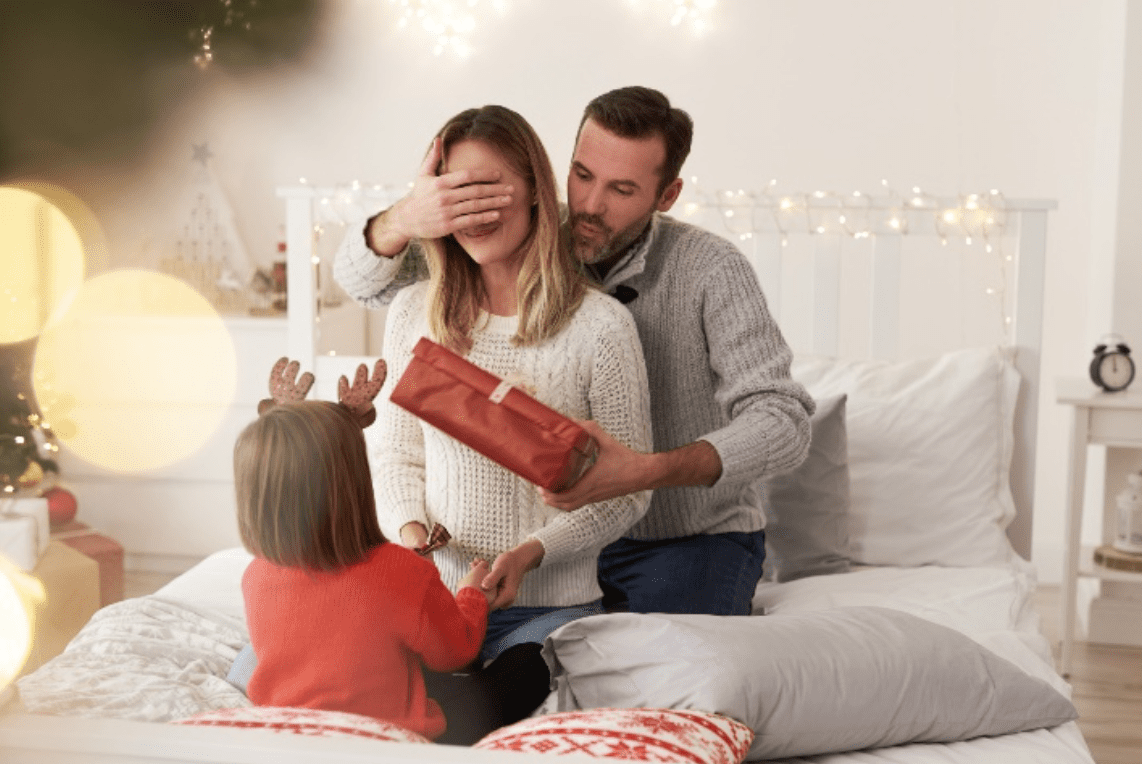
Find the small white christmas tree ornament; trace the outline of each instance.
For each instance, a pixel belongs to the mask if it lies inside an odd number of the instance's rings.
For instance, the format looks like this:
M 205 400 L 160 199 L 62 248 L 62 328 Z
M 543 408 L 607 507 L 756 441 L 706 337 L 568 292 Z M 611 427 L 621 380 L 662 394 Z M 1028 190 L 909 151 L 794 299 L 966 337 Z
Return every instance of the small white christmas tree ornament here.
M 175 231 L 167 251 L 172 254 L 161 261 L 161 270 L 182 280 L 199 292 L 223 314 L 246 314 L 249 308 L 250 296 L 245 288 L 254 272 L 243 241 L 237 230 L 229 200 L 210 167 L 210 161 L 214 156 L 208 142 L 192 145 L 192 173 L 181 205 L 188 211 L 181 228 Z

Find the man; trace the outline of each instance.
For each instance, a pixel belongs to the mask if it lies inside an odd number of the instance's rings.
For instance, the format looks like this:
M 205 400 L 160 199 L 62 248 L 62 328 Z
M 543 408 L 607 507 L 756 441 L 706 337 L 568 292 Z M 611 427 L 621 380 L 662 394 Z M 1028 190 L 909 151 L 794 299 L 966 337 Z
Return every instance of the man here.
M 608 610 L 749 615 L 753 593 L 763 571 L 765 521 L 757 483 L 798 466 L 807 454 L 814 401 L 788 374 L 792 355 L 768 309 L 752 268 L 732 243 L 707 231 L 666 216 L 681 192 L 680 169 L 690 150 L 692 121 L 660 92 L 642 87 L 625 87 L 603 94 L 588 103 L 581 122 L 567 184 L 568 228 L 574 251 L 601 287 L 626 304 L 638 326 L 649 374 L 655 452 L 639 453 L 622 446 L 593 423 L 583 423 L 600 440 L 600 458 L 575 486 L 560 495 L 541 491 L 545 503 L 564 510 L 645 489 L 655 490 L 648 512 L 623 538 L 604 549 L 599 559 L 599 578 Z M 409 242 L 493 223 L 516 190 L 489 173 L 458 172 L 435 176 L 441 149 L 434 143 L 408 196 L 368 221 L 363 236 L 348 235 L 337 256 L 334 277 L 356 300 L 373 307 L 385 304 L 400 287 L 427 274 L 423 258 Z

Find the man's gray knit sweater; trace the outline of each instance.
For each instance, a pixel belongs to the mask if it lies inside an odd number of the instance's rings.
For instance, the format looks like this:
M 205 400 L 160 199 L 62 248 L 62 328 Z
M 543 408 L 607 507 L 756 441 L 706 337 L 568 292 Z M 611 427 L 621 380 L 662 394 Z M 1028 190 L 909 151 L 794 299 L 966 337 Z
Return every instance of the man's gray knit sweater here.
M 659 453 L 704 439 L 718 450 L 723 472 L 713 487 L 674 487 L 655 490 L 647 514 L 626 534 L 629 538 L 647 540 L 736 531 L 757 531 L 766 525 L 758 483 L 797 467 L 808 453 L 813 399 L 789 374 L 792 355 L 767 306 L 754 271 L 740 251 L 727 240 L 701 228 L 656 213 L 647 236 L 604 277 L 601 286 L 607 292 L 622 284 L 638 293 L 627 305 L 636 321 L 646 360 L 650 391 L 654 447 Z M 427 275 L 421 254 L 415 246 L 395 258 L 378 257 L 367 246 L 363 236 L 350 231 L 338 251 L 334 267 L 335 280 L 357 301 L 371 308 L 386 305 L 400 288 Z

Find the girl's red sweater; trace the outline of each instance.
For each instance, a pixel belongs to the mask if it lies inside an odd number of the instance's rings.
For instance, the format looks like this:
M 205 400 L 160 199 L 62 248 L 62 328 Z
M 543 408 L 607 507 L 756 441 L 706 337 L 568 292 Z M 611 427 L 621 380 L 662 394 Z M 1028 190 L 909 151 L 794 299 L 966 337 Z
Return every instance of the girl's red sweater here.
M 397 544 L 388 541 L 371 550 L 367 560 L 333 573 L 278 566 L 256 557 L 244 573 L 242 586 L 251 641 L 258 662 L 247 687 L 249 699 L 257 705 L 311 708 L 350 712 L 390 721 L 432 739 L 444 732 L 447 723 L 438 704 L 426 695 L 421 665 L 435 671 L 452 671 L 474 661 L 484 638 L 487 622 L 487 602 L 483 592 L 467 586 L 453 596 L 443 583 L 432 562 Z

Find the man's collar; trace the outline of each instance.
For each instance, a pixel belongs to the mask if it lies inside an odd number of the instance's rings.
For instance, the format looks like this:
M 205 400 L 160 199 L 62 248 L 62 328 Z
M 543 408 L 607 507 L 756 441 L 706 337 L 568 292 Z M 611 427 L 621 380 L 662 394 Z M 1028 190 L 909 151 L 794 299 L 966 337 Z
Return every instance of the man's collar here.
M 646 257 L 659 223 L 657 211 L 652 216 L 644 231 L 632 242 L 626 248 L 604 278 L 599 278 L 596 270 L 589 266 L 590 272 L 600 284 L 605 291 L 612 291 L 616 285 L 644 271 L 646 263 Z

